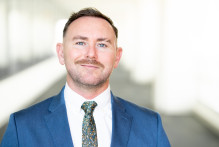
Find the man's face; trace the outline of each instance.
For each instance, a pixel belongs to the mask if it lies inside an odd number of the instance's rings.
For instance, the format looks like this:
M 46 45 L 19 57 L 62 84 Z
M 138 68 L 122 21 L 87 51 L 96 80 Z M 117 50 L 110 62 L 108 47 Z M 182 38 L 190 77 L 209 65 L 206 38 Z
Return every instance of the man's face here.
M 122 48 L 117 48 L 116 41 L 116 37 L 112 27 L 106 20 L 100 18 L 94 17 L 86 17 L 88 16 L 79 18 L 70 24 L 63 40 L 63 44 L 57 44 L 57 51 L 60 63 L 64 65 L 65 64 L 68 73 L 67 80 L 68 84 L 72 84 L 75 86 L 81 86 L 89 88 L 93 87 L 102 86 L 108 86 L 109 81 L 109 77 L 113 69 L 117 67 L 122 53 Z

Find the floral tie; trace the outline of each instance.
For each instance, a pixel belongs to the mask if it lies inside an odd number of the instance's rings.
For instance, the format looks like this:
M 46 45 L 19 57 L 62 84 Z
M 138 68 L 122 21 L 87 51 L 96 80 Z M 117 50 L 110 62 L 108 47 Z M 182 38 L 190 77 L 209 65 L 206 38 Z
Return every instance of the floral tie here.
M 95 122 L 93 116 L 93 112 L 95 108 L 97 105 L 98 104 L 94 101 L 87 101 L 83 103 L 81 107 L 84 110 L 85 114 L 83 119 L 82 130 L 82 147 L 98 147 L 97 136 L 96 127 Z

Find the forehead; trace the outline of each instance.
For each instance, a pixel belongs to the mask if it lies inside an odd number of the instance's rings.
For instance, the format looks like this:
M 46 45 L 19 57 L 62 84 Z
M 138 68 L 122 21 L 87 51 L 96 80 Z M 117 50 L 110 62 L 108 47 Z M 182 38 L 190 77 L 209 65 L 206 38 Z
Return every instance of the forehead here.
M 66 37 L 71 37 L 74 35 L 80 35 L 88 37 L 101 37 L 114 38 L 116 37 L 113 29 L 111 25 L 105 20 L 101 18 L 89 16 L 85 16 L 81 17 L 72 22 L 69 26 L 66 33 Z M 91 36 L 86 36 L 89 35 Z

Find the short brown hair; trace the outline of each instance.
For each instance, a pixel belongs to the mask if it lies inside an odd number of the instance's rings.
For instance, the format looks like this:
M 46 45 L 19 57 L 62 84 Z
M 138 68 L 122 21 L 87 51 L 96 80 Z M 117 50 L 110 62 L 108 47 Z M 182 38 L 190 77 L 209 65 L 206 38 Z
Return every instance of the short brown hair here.
M 72 22 L 81 17 L 86 16 L 96 17 L 101 18 L 107 21 L 112 27 L 115 33 L 117 39 L 118 37 L 118 31 L 116 27 L 114 26 L 113 22 L 110 18 L 103 14 L 101 12 L 94 8 L 87 8 L 83 9 L 78 12 L 72 14 L 65 25 L 63 32 L 63 37 L 64 37 L 69 26 Z

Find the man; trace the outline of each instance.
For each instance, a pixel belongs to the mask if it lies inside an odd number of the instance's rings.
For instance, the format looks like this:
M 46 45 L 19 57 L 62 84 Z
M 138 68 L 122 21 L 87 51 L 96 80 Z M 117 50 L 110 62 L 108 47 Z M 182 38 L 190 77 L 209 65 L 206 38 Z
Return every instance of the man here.
M 112 21 L 96 9 L 88 8 L 72 14 L 65 26 L 63 33 L 63 43 L 57 43 L 57 53 L 60 64 L 65 65 L 67 72 L 67 81 L 65 86 L 59 94 L 42 102 L 24 110 L 15 113 L 11 115 L 8 127 L 2 141 L 1 147 L 14 147 L 18 146 L 25 147 L 82 147 L 91 147 L 95 146 L 104 147 L 170 147 L 168 139 L 163 128 L 159 114 L 150 110 L 135 105 L 113 95 L 110 91 L 109 78 L 114 68 L 118 66 L 122 53 L 122 48 L 117 47 L 117 42 L 118 32 Z

